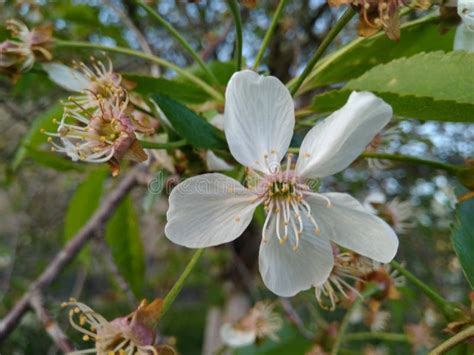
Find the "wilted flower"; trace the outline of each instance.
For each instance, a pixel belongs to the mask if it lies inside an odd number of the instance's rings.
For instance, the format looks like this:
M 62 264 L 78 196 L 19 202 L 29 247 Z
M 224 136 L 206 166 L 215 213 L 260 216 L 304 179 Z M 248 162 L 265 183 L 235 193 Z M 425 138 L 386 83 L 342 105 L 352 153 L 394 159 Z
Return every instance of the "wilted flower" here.
M 274 340 L 278 340 L 277 333 L 282 327 L 282 320 L 274 311 L 274 305 L 271 303 L 266 301 L 262 301 L 255 304 L 255 306 L 248 311 L 248 313 L 234 324 L 226 323 L 222 325 L 220 332 L 222 341 L 228 346 L 233 347 L 243 347 L 264 339 L 268 337 Z
M 47 72 L 50 79 L 58 85 L 67 90 L 79 93 L 70 100 L 70 105 L 74 107 L 78 105 L 86 110 L 99 108 L 99 101 L 105 100 L 115 100 L 120 99 L 124 101 L 128 98 L 127 103 L 132 103 L 126 107 L 125 112 L 131 121 L 135 131 L 140 133 L 149 134 L 153 134 L 157 127 L 157 121 L 152 117 L 140 110 L 135 108 L 149 109 L 141 97 L 133 93 L 129 94 L 123 84 L 122 76 L 114 71 L 112 63 L 109 58 L 107 65 L 99 61 L 92 57 L 90 67 L 83 63 L 78 63 L 74 62 L 74 69 L 59 63 L 47 63 L 43 64 L 43 69 Z
M 394 228 L 394 230 L 401 234 L 405 234 L 406 233 L 415 226 L 414 215 L 414 209 L 412 205 L 409 201 L 403 201 L 396 197 L 388 202 L 386 200 L 386 196 L 380 192 L 371 192 L 364 201 L 364 206 L 369 210 L 378 215 Z
M 319 285 L 315 286 L 315 295 L 318 302 L 322 308 L 331 311 L 335 310 L 336 306 L 341 300 L 342 297 L 349 299 L 354 295 L 359 295 L 359 292 L 350 283 L 351 281 L 360 280 L 359 276 L 365 273 L 372 264 L 370 260 L 366 258 L 358 256 L 351 252 L 339 252 L 339 248 L 334 247 L 334 266 L 329 276 L 325 282 Z
M 416 324 L 409 324 L 405 326 L 405 331 L 411 342 L 413 346 L 414 351 L 416 352 L 420 350 L 427 349 L 431 349 L 436 343 L 436 339 L 432 336 L 430 327 L 423 322 Z
M 134 128 L 129 117 L 124 113 L 129 100 L 122 101 L 118 98 L 114 101 L 97 98 L 98 108 L 91 110 L 85 109 L 79 104 L 72 101 L 76 106 L 66 106 L 56 133 L 45 133 L 50 136 L 49 140 L 53 146 L 53 150 L 67 155 L 74 161 L 79 160 L 94 163 L 108 162 L 111 167 L 114 176 L 118 174 L 120 169 L 119 160 L 126 159 L 140 162 L 146 160 L 147 156 L 136 138 Z M 51 137 L 58 137 L 61 142 L 55 143 Z
M 376 153 L 390 145 L 390 143 L 399 138 L 400 130 L 399 126 L 394 126 L 390 128 L 378 133 L 366 148 L 365 152 L 370 153 Z M 374 158 L 367 159 L 369 167 L 375 170 L 382 170 L 388 168 L 392 166 L 392 161 Z
M 266 212 L 259 258 L 260 272 L 267 287 L 280 296 L 288 297 L 325 281 L 333 268 L 334 262 L 330 240 L 360 254 L 382 262 L 389 262 L 397 252 L 398 240 L 394 232 L 384 221 L 365 210 L 362 205 L 348 194 L 334 193 L 318 193 L 311 190 L 307 183 L 309 179 L 323 178 L 343 170 L 353 162 L 373 138 L 388 122 L 392 115 L 391 107 L 369 92 L 352 93 L 346 105 L 309 131 L 301 146 L 299 157 L 294 167 L 293 157 L 289 155 L 285 167 L 280 166 L 292 138 L 295 121 L 293 101 L 287 88 L 275 77 L 264 77 L 248 70 L 233 74 L 226 91 L 225 132 L 231 153 L 255 178 L 255 183 L 245 187 L 235 180 L 221 174 L 206 174 L 190 178 L 177 186 L 170 194 L 165 233 L 169 239 L 178 244 L 193 248 L 209 247 L 229 242 L 240 236 L 250 223 L 257 205 L 263 204 Z
M 7 20 L 6 27 L 11 33 L 12 39 L 0 43 L 0 72 L 3 72 L 15 79 L 17 78 L 20 73 L 30 70 L 34 64 L 35 60 L 44 60 L 48 61 L 52 59 L 50 48 L 52 44 L 52 26 L 44 26 L 34 28 L 30 31 L 26 25 L 19 21 L 15 20 Z
M 359 291 L 363 291 L 368 283 L 376 284 L 379 291 L 372 295 L 368 301 L 369 308 L 373 312 L 377 312 L 379 309 L 383 301 L 387 299 L 391 300 L 400 299 L 398 288 L 405 284 L 405 278 L 398 274 L 397 270 L 392 270 L 389 264 L 381 264 L 374 261 L 372 270 L 360 276 L 360 281 L 356 282 L 356 286 Z
M 162 305 L 162 301 L 158 299 L 149 304 L 144 299 L 135 311 L 126 316 L 117 318 L 109 322 L 109 321 L 86 305 L 72 299 L 68 302 L 63 304 L 64 307 L 71 307 L 69 314 L 69 319 L 72 327 L 83 334 L 83 340 L 87 342 L 90 341 L 94 343 L 94 348 L 72 352 L 71 354 L 96 353 L 102 355 L 114 354 L 135 355 L 152 355 L 175 354 L 174 350 L 167 346 L 158 346 L 154 345 L 155 339 L 155 333 L 154 328 L 158 321 Z

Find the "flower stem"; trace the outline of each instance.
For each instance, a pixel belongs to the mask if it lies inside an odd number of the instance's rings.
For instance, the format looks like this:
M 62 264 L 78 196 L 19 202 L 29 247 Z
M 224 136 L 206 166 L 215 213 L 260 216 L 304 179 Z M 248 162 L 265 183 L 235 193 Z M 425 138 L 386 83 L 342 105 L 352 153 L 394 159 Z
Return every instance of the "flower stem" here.
M 298 90 L 303 83 L 306 78 L 311 72 L 314 67 L 325 51 L 339 33 L 352 18 L 357 12 L 350 6 L 348 8 L 332 28 L 322 42 L 307 64 L 303 72 L 298 78 L 290 87 L 290 91 L 292 95 L 295 95 Z
M 454 304 L 446 300 L 434 290 L 406 269 L 400 264 L 394 260 L 389 264 L 396 270 L 419 288 L 433 303 L 437 305 L 444 314 L 449 320 L 453 320 L 457 318 L 460 314 L 460 309 Z
M 144 148 L 151 149 L 171 149 L 181 147 L 186 145 L 187 144 L 186 140 L 181 140 L 172 142 L 164 143 L 159 143 L 141 140 L 139 140 L 140 145 Z
M 141 7 L 152 17 L 170 33 L 180 44 L 188 53 L 193 59 L 203 70 L 207 75 L 214 83 L 218 83 L 218 80 L 212 72 L 206 65 L 201 58 L 196 52 L 189 44 L 172 25 L 168 22 L 156 11 L 141 0 L 134 0 L 137 5 Z
M 60 40 L 56 39 L 55 42 L 56 47 L 76 48 L 93 49 L 117 53 L 138 57 L 174 70 L 181 75 L 199 86 L 218 101 L 223 102 L 224 99 L 222 94 L 207 83 L 188 71 L 168 61 L 156 56 L 131 49 L 122 47 L 114 47 L 88 42 L 74 41 Z
M 466 169 L 462 166 L 458 166 L 440 162 L 428 160 L 411 156 L 402 155 L 398 154 L 378 153 L 366 153 L 361 154 L 362 157 L 369 158 L 384 159 L 389 160 L 400 161 L 433 167 L 433 168 L 443 170 L 455 174 L 459 173 Z
M 180 292 L 187 278 L 193 269 L 200 257 L 204 251 L 204 249 L 198 249 L 194 254 L 190 261 L 188 263 L 185 269 L 177 281 L 172 288 L 165 297 L 163 301 L 163 305 L 162 310 L 160 316 L 162 317 L 168 310 Z
M 242 66 L 242 49 L 243 43 L 242 26 L 239 6 L 237 0 L 227 0 L 228 7 L 234 19 L 236 30 L 236 71 L 240 71 Z
M 430 351 L 428 355 L 438 355 L 445 354 L 446 352 L 462 342 L 467 340 L 472 337 L 474 337 L 474 325 L 472 325 L 467 328 L 461 331 L 452 337 L 448 339 Z
M 396 342 L 410 342 L 408 336 L 404 334 L 393 333 L 379 332 L 361 332 L 357 333 L 351 333 L 346 335 L 345 339 L 348 341 L 357 341 L 374 340 L 378 340 Z
M 352 314 L 364 300 L 366 298 L 372 295 L 381 289 L 375 285 L 369 286 L 369 287 L 362 293 L 360 297 L 355 300 L 344 316 L 340 325 L 336 340 L 331 351 L 331 355 L 337 355 L 343 342 L 345 339 L 345 334 L 349 325 L 350 318 Z
M 262 44 L 256 56 L 256 58 L 253 66 L 254 70 L 257 70 L 265 51 L 277 25 L 282 13 L 282 11 L 285 6 L 287 2 L 287 0 L 280 0 L 280 1 L 272 19 L 270 26 L 267 31 L 262 42 Z

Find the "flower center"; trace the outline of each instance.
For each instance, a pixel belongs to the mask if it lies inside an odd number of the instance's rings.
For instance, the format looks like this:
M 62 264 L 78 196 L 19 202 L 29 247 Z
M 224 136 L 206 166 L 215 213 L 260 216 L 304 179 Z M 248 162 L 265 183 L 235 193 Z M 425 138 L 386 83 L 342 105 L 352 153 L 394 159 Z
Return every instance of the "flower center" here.
M 308 228 L 308 223 L 313 229 L 313 233 L 317 236 L 321 235 L 319 226 L 311 212 L 311 207 L 305 199 L 308 196 L 313 196 L 325 200 L 327 204 L 327 207 L 331 207 L 331 202 L 326 196 L 312 191 L 302 178 L 297 176 L 296 172 L 291 167 L 293 156 L 289 154 L 287 160 L 286 168 L 283 172 L 279 165 L 272 174 L 261 176 L 256 186 L 256 191 L 263 203 L 266 214 L 262 235 L 264 243 L 268 241 L 267 230 L 274 223 L 276 237 L 282 245 L 290 238 L 294 252 L 298 249 L 300 241 L 304 228 Z

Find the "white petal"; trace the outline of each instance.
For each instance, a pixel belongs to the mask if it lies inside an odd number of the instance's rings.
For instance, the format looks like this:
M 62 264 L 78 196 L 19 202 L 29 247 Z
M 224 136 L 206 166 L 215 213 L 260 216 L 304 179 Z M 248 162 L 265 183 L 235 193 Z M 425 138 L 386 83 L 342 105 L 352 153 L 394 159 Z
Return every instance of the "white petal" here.
M 368 92 L 353 92 L 344 106 L 311 129 L 305 137 L 301 146 L 296 168 L 297 173 L 302 176 L 314 178 L 329 176 L 346 168 L 360 155 L 375 136 L 390 120 L 392 116 L 392 108 L 381 99 Z
M 274 232 L 275 223 L 270 224 L 268 241 L 262 241 L 260 246 L 259 263 L 259 269 L 266 287 L 276 294 L 283 297 L 292 297 L 301 291 L 309 289 L 314 285 L 323 283 L 329 276 L 334 264 L 332 248 L 328 239 L 322 235 L 317 236 L 314 232 L 314 226 L 304 218 L 304 229 L 297 249 L 293 250 L 295 238 L 291 228 L 289 230 L 289 239 L 283 244 L 280 243 Z
M 456 30 L 454 42 L 454 50 L 463 50 L 469 52 L 474 52 L 474 26 L 471 30 L 465 23 L 461 23 Z
M 253 344 L 256 339 L 256 333 L 253 331 L 245 330 L 241 330 L 234 328 L 231 323 L 226 323 L 221 326 L 220 333 L 221 339 L 225 345 L 235 348 L 247 346 Z
M 205 174 L 187 179 L 174 188 L 169 196 L 169 208 L 167 214 L 167 224 L 165 228 L 165 234 L 172 241 L 177 244 L 192 248 L 209 247 L 229 242 L 239 237 L 249 224 L 258 203 L 255 202 L 256 196 L 235 180 L 221 174 Z
M 233 166 L 229 164 L 223 159 L 219 157 L 214 153 L 210 150 L 209 149 L 206 153 L 206 161 L 207 167 L 209 171 L 228 171 L 233 169 Z
M 244 70 L 233 75 L 229 82 L 226 92 L 225 117 L 225 132 L 231 153 L 237 161 L 243 165 L 268 173 L 270 168 L 279 164 L 288 149 L 293 132 L 295 122 L 293 101 L 287 88 L 276 78 L 271 76 L 267 77 L 261 76 L 254 72 L 248 70 Z
M 322 199 L 311 197 L 306 198 L 312 209 L 312 214 L 319 225 L 321 229 L 321 233 L 336 243 L 345 248 L 350 249 L 362 255 L 377 261 L 385 263 L 390 262 L 396 254 L 399 242 L 397 237 L 393 229 L 388 224 L 378 217 L 370 213 L 355 199 L 348 194 L 340 193 L 328 193 L 324 194 L 331 202 L 331 206 L 327 207 L 327 202 Z
M 88 79 L 85 75 L 80 72 L 62 64 L 56 63 L 43 63 L 43 69 L 47 72 L 49 77 L 53 82 L 67 90 L 75 92 L 79 92 L 84 90 L 88 87 L 89 83 Z
M 458 0 L 457 9 L 458 15 L 462 18 L 463 22 L 469 29 L 474 30 L 474 1 L 470 0 Z
M 222 131 L 224 131 L 224 115 L 222 114 L 217 114 L 211 119 L 210 123 L 215 127 Z

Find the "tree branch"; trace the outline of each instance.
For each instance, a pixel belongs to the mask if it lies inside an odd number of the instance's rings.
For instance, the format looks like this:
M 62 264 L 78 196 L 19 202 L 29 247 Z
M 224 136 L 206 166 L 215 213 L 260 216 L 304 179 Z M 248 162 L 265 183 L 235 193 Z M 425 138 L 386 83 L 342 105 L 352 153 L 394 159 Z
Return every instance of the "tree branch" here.
M 72 345 L 67 337 L 62 330 L 58 325 L 50 316 L 43 306 L 43 302 L 41 294 L 39 292 L 35 292 L 31 297 L 30 304 L 37 316 L 43 324 L 46 331 L 57 347 L 57 348 L 66 353 L 73 351 L 74 349 Z
M 127 194 L 137 183 L 136 178 L 140 167 L 136 167 L 128 173 L 118 185 L 103 201 L 101 205 L 86 224 L 81 229 L 59 252 L 39 277 L 32 283 L 30 288 L 4 318 L 0 323 L 0 342 L 12 332 L 29 308 L 32 297 L 38 292 L 40 292 L 51 284 L 64 269 L 78 254 L 87 241 L 93 237 L 95 231 L 102 227 L 122 200 Z

